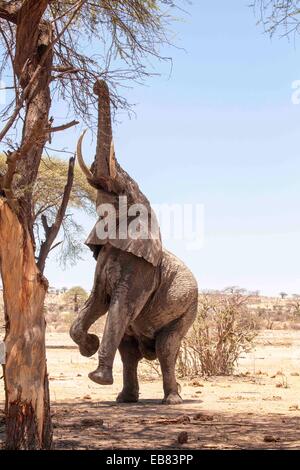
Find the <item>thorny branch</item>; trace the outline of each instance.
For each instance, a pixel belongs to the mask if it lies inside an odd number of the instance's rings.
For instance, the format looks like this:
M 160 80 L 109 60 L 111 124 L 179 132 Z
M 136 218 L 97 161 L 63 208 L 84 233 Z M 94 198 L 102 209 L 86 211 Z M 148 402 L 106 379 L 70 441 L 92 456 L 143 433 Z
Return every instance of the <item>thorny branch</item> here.
M 281 36 L 285 36 L 288 37 L 292 35 L 295 37 L 300 33 L 300 13 L 299 2 L 290 0 L 254 0 L 252 6 L 254 10 L 255 14 L 258 18 L 258 22 L 263 26 L 265 32 L 273 36 L 277 33 Z
M 166 59 L 160 55 L 159 51 L 161 44 L 168 44 L 168 39 L 166 33 L 168 23 L 174 10 L 174 0 L 158 0 L 161 8 L 151 9 L 148 4 L 155 2 L 136 0 L 99 0 L 79 2 L 72 0 L 65 2 L 53 0 L 49 3 L 44 19 L 49 22 L 54 29 L 56 40 L 51 45 L 54 50 L 54 65 L 52 79 L 52 92 L 57 98 L 66 101 L 75 118 L 80 118 L 90 127 L 97 124 L 94 114 L 97 108 L 97 103 L 91 92 L 93 84 L 99 78 L 107 81 L 110 87 L 113 109 L 121 108 L 129 110 L 129 105 L 126 99 L 120 95 L 121 87 L 128 86 L 129 82 L 140 82 L 152 73 L 149 58 Z M 4 30 L 13 50 L 15 45 L 13 31 L 7 31 L 7 21 L 0 21 L 0 29 Z M 11 120 L 6 126 L 10 129 L 17 119 L 22 107 L 14 110 Z M 92 44 L 92 49 L 86 47 L 86 44 Z M 93 50 L 93 54 L 88 54 L 86 50 Z M 15 2 L 19 5 L 23 2 Z
M 47 58 L 49 53 L 53 50 L 54 45 L 58 42 L 70 25 L 76 16 L 78 12 L 87 1 L 88 0 L 80 0 L 73 8 L 73 12 L 71 16 L 66 23 L 61 31 L 57 35 L 52 42 L 48 45 L 46 50 L 43 55 L 39 64 L 26 87 L 24 89 L 19 99 L 16 100 L 17 104 L 12 115 L 0 133 L 0 143 L 14 123 L 18 116 L 20 111 L 23 107 L 25 101 L 30 99 L 33 95 L 34 91 L 33 85 L 36 84 L 39 75 L 43 69 L 44 64 Z M 22 79 L 23 72 L 19 78 Z M 24 68 L 26 64 L 25 61 Z

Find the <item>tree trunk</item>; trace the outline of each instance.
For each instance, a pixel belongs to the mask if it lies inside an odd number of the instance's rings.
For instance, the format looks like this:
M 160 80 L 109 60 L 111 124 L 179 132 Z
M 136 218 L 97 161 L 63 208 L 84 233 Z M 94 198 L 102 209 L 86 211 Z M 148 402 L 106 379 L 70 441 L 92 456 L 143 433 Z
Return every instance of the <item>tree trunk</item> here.
M 51 70 L 53 63 L 53 52 L 50 48 L 52 39 L 52 27 L 46 21 L 35 26 L 37 33 L 33 36 L 34 42 L 32 46 L 26 48 L 27 52 L 30 51 L 30 55 L 24 55 L 21 45 L 28 42 L 27 37 L 29 33 L 31 25 L 28 20 L 29 11 L 25 11 L 23 20 L 24 26 L 21 21 L 17 29 L 17 44 L 14 64 L 17 72 L 18 78 L 23 90 L 27 87 L 42 62 L 42 69 L 34 81 L 31 86 L 32 91 L 27 97 L 25 101 L 25 107 L 26 111 L 22 137 L 22 143 L 30 141 L 31 145 L 25 157 L 18 160 L 17 165 L 17 172 L 20 176 L 18 183 L 18 188 L 21 189 L 22 195 L 19 201 L 21 206 L 21 213 L 33 240 L 34 240 L 32 230 L 34 219 L 32 204 L 32 194 L 33 186 L 36 180 L 44 146 L 49 137 L 47 130 L 49 126 L 49 115 L 51 104 L 50 84 L 51 78 Z M 30 4 L 30 0 L 26 1 Z
M 0 197 L 0 267 L 3 284 L 6 324 L 6 362 L 4 371 L 6 396 L 6 449 L 46 449 L 51 447 L 52 437 L 47 370 L 46 366 L 44 301 L 47 290 L 47 282 L 37 268 L 34 251 L 32 191 L 37 175 L 44 146 L 48 138 L 49 114 L 51 104 L 50 89 L 51 72 L 53 53 L 51 46 L 52 36 L 52 26 L 42 19 L 49 0 L 25 0 L 17 16 L 16 45 L 14 65 L 21 87 L 25 90 L 30 86 L 30 90 L 26 95 L 24 104 L 26 112 L 20 149 L 26 143 L 26 151 L 17 162 L 17 172 L 20 176 L 17 182 L 19 195 L 18 204 L 18 215 L 12 211 L 9 205 Z
M 45 321 L 43 313 L 44 300 L 47 289 L 47 282 L 40 274 L 36 266 L 31 237 L 27 228 L 22 225 L 17 217 L 4 201 L 0 199 L 0 267 L 3 284 L 6 323 L 7 327 L 5 342 L 7 351 L 5 369 L 6 408 L 7 423 L 6 432 L 6 448 L 11 449 L 43 449 L 51 447 L 52 433 L 49 403 L 48 381 L 46 365 L 45 342 Z

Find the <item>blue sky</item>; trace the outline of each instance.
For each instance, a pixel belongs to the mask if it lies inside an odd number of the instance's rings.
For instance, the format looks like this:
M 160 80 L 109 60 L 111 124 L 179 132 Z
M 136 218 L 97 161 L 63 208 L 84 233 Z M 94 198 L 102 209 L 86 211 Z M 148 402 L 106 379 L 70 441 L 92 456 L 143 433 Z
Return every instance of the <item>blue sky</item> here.
M 233 285 L 260 291 L 270 295 L 285 291 L 289 293 L 300 293 L 300 256 L 299 251 L 300 231 L 299 208 L 300 197 L 299 174 L 300 107 L 292 104 L 292 82 L 300 78 L 300 48 L 285 39 L 269 39 L 257 25 L 252 10 L 241 0 L 206 2 L 195 1 L 187 9 L 189 14 L 173 26 L 179 48 L 161 51 L 168 55 L 172 54 L 174 63 L 171 77 L 167 65 L 160 65 L 162 76 L 151 79 L 146 87 L 136 87 L 126 92 L 129 100 L 136 103 L 136 118 L 129 120 L 126 115 L 120 115 L 115 130 L 117 157 L 126 170 L 136 179 L 147 196 L 155 203 L 199 203 L 205 205 L 205 241 L 201 250 L 189 251 L 183 241 L 168 241 L 166 245 L 187 263 L 196 275 L 200 288 L 222 288 Z M 48 264 L 46 274 L 53 286 L 82 285 L 89 290 L 92 284 L 94 263 L 88 251 L 83 259 L 73 268 L 62 271 L 52 258 Z M 73 151 L 75 146 L 75 138 L 80 132 L 79 125 L 76 131 L 70 130 L 57 138 L 55 145 L 63 144 Z M 94 152 L 94 144 L 85 145 L 85 151 L 91 163 Z M 94 222 L 91 218 L 80 217 L 88 233 Z M 63 122 L 64 108 L 55 105 L 55 113 Z

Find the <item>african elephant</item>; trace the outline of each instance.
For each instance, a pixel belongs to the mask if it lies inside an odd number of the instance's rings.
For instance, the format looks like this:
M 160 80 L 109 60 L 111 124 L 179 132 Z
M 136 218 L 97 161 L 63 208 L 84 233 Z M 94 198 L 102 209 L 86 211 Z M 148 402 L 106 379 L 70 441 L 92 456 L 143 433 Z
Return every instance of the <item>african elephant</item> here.
M 70 334 L 72 338 L 79 346 L 81 354 L 88 357 L 96 353 L 98 349 L 99 361 L 98 368 L 89 374 L 89 378 L 100 385 L 113 384 L 112 366 L 118 348 L 123 364 L 123 389 L 117 398 L 117 402 L 137 402 L 139 395 L 139 389 L 137 371 L 138 363 L 143 357 L 152 360 L 158 358 L 162 372 L 165 404 L 177 404 L 182 402 L 175 376 L 175 365 L 181 342 L 194 320 L 197 312 L 198 288 L 195 278 L 186 266 L 175 256 L 163 248 L 157 221 L 149 202 L 140 190 L 137 184 L 121 167 L 116 160 L 112 140 L 109 90 L 105 82 L 98 80 L 94 89 L 99 101 L 99 114 L 97 148 L 95 160 L 91 170 L 86 167 L 82 154 L 82 135 L 79 140 L 77 150 L 79 164 L 91 185 L 97 189 L 97 206 L 104 204 L 112 204 L 116 211 L 116 227 L 124 226 L 128 228 L 129 221 L 134 219 L 129 217 L 127 211 L 121 211 L 117 204 L 118 196 L 126 197 L 129 207 L 136 204 L 147 209 L 149 215 L 139 225 L 137 232 L 142 232 L 141 225 L 149 223 L 147 237 L 132 235 L 128 232 L 126 237 L 115 236 L 108 229 L 104 236 L 100 235 L 96 225 L 86 243 L 94 253 L 97 262 L 93 289 L 89 298 L 71 327 Z M 98 318 L 108 313 L 100 348 L 98 336 L 88 333 L 89 328 Z M 99 221 L 103 221 L 105 215 L 101 214 Z

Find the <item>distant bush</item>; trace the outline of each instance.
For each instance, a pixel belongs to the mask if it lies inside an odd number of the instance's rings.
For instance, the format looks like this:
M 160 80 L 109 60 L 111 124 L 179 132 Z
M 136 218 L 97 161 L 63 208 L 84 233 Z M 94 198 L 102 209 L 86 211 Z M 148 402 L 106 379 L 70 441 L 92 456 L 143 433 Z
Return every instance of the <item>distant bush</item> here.
M 232 373 L 239 357 L 242 353 L 250 350 L 254 339 L 257 334 L 256 322 L 247 305 L 248 298 L 243 292 L 237 289 L 231 289 L 217 294 L 204 294 L 199 297 L 199 308 L 197 317 L 190 331 L 184 340 L 179 354 L 177 366 L 178 372 L 180 376 L 191 376 L 200 374 L 205 376 L 218 375 L 228 375 Z

